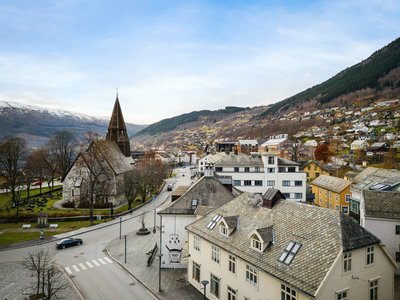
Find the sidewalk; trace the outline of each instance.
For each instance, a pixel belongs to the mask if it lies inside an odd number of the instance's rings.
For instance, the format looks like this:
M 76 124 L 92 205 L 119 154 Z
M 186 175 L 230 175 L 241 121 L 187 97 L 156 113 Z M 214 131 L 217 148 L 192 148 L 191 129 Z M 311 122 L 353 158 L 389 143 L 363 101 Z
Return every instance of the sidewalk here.
M 159 289 L 159 258 L 156 256 L 150 267 L 147 267 L 147 252 L 153 249 L 156 242 L 159 247 L 159 231 L 155 234 L 151 233 L 148 235 L 140 236 L 133 232 L 127 235 L 127 242 L 126 265 L 125 262 L 125 240 L 117 238 L 107 245 L 106 249 L 110 256 L 149 289 L 153 291 L 161 300 L 185 300 L 190 299 L 199 300 L 203 300 L 203 294 L 186 282 L 187 276 L 187 269 L 161 269 L 161 288 L 164 293 L 158 293 Z

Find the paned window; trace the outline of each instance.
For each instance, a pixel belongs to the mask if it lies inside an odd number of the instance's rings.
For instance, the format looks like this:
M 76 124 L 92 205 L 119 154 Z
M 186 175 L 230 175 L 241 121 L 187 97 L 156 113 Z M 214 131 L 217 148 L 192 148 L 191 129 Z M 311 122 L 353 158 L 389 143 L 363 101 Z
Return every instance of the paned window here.
M 194 236 L 193 244 L 193 248 L 198 251 L 200 251 L 200 237 L 196 236 Z
M 295 170 L 295 167 L 288 167 L 288 172 L 295 172 L 296 168 Z
M 292 241 L 291 240 L 281 255 L 278 260 L 283 263 L 289 265 L 292 261 L 300 249 L 302 245 L 302 244 Z
M 332 192 L 329 192 L 329 197 L 331 200 L 332 196 Z
M 283 193 L 283 195 L 286 199 L 290 199 L 290 193 Z
M 290 186 L 290 181 L 284 180 L 282 182 L 282 186 Z
M 249 167 L 245 167 L 245 172 L 250 172 L 250 168 Z
M 320 173 L 318 172 L 316 172 L 315 175 L 317 177 L 319 177 Z
M 236 257 L 231 255 L 229 255 L 229 271 L 235 274 L 236 274 Z
M 279 167 L 279 172 L 286 172 L 286 168 L 284 167 Z
M 210 293 L 214 295 L 215 297 L 219 299 L 220 293 L 220 278 L 216 277 L 215 275 L 211 274 L 211 280 Z
M 239 167 L 234 167 L 234 172 L 239 172 Z
M 328 207 L 328 204 L 326 199 L 325 202 L 325 207 Z
M 228 291 L 228 300 L 234 300 L 238 299 L 236 297 L 236 290 L 235 290 L 229 286 L 227 287 Z
M 302 199 L 302 193 L 295 193 L 295 199 Z
M 233 183 L 234 186 L 240 186 L 241 184 L 241 180 L 234 180 Z
M 310 177 L 308 171 L 306 174 L 307 179 L 308 178 Z
M 251 246 L 253 249 L 257 249 L 257 250 L 261 251 L 261 246 L 262 248 L 261 242 L 258 237 L 257 235 L 253 235 L 251 239 Z
M 193 264 L 192 277 L 195 281 L 200 282 L 200 265 L 193 261 Z
M 337 293 L 337 295 L 336 299 L 339 300 L 345 300 L 349 299 L 347 297 L 347 291 L 343 291 L 345 292 L 341 292 Z
M 246 281 L 255 287 L 257 287 L 258 280 L 257 269 L 252 266 L 246 265 Z
M 228 236 L 228 229 L 222 221 L 220 224 L 220 233 L 226 236 Z
M 267 173 L 275 173 L 275 168 L 267 168 Z
M 344 253 L 343 256 L 343 270 L 344 272 L 348 272 L 351 271 L 351 252 L 347 252 L 349 253 Z
M 260 167 L 255 167 L 255 172 L 260 172 Z
M 332 203 L 329 203 L 329 206 L 331 210 L 332 208 Z
M 395 231 L 396 229 L 396 235 L 400 235 L 400 225 L 396 225 Z
M 350 194 L 346 194 L 345 197 L 345 201 L 348 202 L 350 201 L 350 197 L 351 195 Z
M 335 197 L 336 203 L 338 200 L 338 194 L 336 194 Z
M 311 166 L 308 166 L 308 170 L 311 170 Z
M 297 295 L 296 291 L 288 286 L 281 284 L 281 299 L 284 300 L 295 300 L 297 299 Z
M 220 254 L 220 249 L 217 247 L 213 245 L 212 248 L 212 260 L 217 263 L 219 263 L 220 259 L 219 252 Z
M 317 170 L 317 166 L 314 166 L 314 170 L 316 171 Z
M 369 246 L 371 247 L 367 247 L 367 258 L 366 256 L 367 261 L 367 265 L 371 265 L 374 264 L 374 246 Z
M 268 164 L 274 164 L 274 157 L 268 157 Z
M 320 187 L 319 189 L 319 193 L 321 196 L 322 192 L 322 189 Z
M 251 180 L 244 180 L 244 185 L 247 186 L 251 186 Z
M 223 167 L 216 167 L 215 170 L 217 172 L 223 172 Z
M 369 282 L 369 299 L 372 300 L 378 300 L 378 280 L 374 280 Z
M 325 191 L 325 197 L 329 196 L 328 195 L 328 191 L 326 189 Z
M 300 181 L 295 181 L 295 186 L 302 186 L 302 183 L 304 182 Z
M 275 181 L 274 181 L 270 180 L 272 181 L 267 181 L 267 186 L 275 186 Z
M 349 210 L 348 206 L 342 206 L 342 213 L 347 214 L 348 214 L 348 208 Z
M 255 180 L 255 186 L 262 186 L 262 180 Z
M 340 211 L 340 206 L 339 205 L 335 205 L 335 210 Z

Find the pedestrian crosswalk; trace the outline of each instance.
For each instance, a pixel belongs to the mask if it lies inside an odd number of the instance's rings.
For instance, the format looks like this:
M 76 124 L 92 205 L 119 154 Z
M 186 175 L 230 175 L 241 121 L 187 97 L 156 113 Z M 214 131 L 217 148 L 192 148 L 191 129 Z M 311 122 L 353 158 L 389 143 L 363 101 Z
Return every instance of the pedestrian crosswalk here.
M 100 267 L 100 266 L 113 263 L 112 260 L 107 257 L 103 257 L 105 258 L 100 258 L 92 260 L 91 262 L 87 261 L 83 263 L 79 263 L 70 267 L 65 267 L 65 269 L 68 274 L 72 274 L 74 272 L 72 271 L 78 272 L 87 270 L 88 268 L 90 269 L 95 267 Z

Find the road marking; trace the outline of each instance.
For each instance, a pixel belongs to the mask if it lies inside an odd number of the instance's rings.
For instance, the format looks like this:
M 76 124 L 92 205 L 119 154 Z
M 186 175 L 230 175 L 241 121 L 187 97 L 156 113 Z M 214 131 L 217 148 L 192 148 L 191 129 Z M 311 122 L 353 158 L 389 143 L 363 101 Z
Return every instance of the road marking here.
M 105 263 L 101 258 L 97 259 L 104 265 L 106 265 L 106 261 Z
M 137 283 L 137 281 L 133 276 L 129 275 L 130 278 L 136 283 Z
M 105 260 L 110 263 L 114 263 L 107 257 L 104 257 Z
M 83 263 L 80 263 L 79 266 L 84 270 L 86 270 L 87 269 Z
M 93 268 L 93 265 L 88 261 L 85 263 L 91 268 Z
M 92 260 L 92 261 L 96 266 L 100 266 L 100 265 L 96 260 Z
M 80 270 L 76 265 L 72 265 L 72 268 L 77 272 L 81 271 Z
M 69 274 L 73 273 L 72 272 L 69 267 L 67 267 L 65 268 L 68 273 Z
M 155 300 L 159 300 L 148 290 L 146 290 L 148 294 L 152 296 Z

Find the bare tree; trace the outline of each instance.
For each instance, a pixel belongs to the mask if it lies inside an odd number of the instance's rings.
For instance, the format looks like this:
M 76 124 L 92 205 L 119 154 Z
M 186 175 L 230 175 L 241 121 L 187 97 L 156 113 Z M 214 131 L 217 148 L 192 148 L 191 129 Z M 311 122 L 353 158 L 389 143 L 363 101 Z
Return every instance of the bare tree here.
M 40 147 L 35 153 L 36 158 L 37 156 L 38 162 L 38 163 L 42 169 L 45 173 L 46 177 L 51 180 L 52 185 L 54 188 L 54 180 L 57 169 L 57 159 L 55 154 L 51 147 L 47 146 Z M 42 183 L 43 181 L 43 173 L 40 174 L 42 174 L 41 179 Z M 41 182 L 40 187 L 41 189 L 42 184 Z
M 133 170 L 135 171 L 125 173 L 122 180 L 116 182 L 120 191 L 122 191 L 128 203 L 128 209 L 132 209 L 131 208 L 133 202 L 136 198 L 138 194 L 138 184 L 137 177 L 134 172 L 137 170 Z
M 300 158 L 301 153 L 302 153 L 307 151 L 307 147 L 302 144 L 299 139 L 293 136 L 292 136 L 284 142 L 283 147 L 282 145 L 282 150 L 285 150 L 290 157 L 292 161 L 297 162 Z
M 55 299 L 62 299 L 60 293 L 62 291 L 69 287 L 68 281 L 62 279 L 63 273 L 59 267 L 51 259 L 49 255 L 48 250 L 44 250 L 43 248 L 39 248 L 31 252 L 29 252 L 28 256 L 24 258 L 23 264 L 28 270 L 32 272 L 36 279 L 33 284 L 33 289 L 36 290 L 36 299 L 44 299 L 48 300 Z
M 78 153 L 79 147 L 79 141 L 74 133 L 70 131 L 56 131 L 51 137 L 47 145 L 50 149 L 50 151 L 54 154 L 57 164 L 58 170 L 63 180 L 66 175 Z
M 88 131 L 83 135 L 83 139 L 80 144 L 80 152 L 86 151 L 86 150 L 90 145 L 93 141 L 97 141 L 105 139 L 102 137 L 97 133 L 95 132 L 94 134 L 92 131 Z
M 12 196 L 12 203 L 14 207 L 16 204 L 16 188 L 18 184 L 18 179 L 22 174 L 22 169 L 25 162 L 28 156 L 28 152 L 27 143 L 24 139 L 5 136 L 0 141 L 0 171 L 4 177 L 8 182 L 8 186 L 11 192 Z

